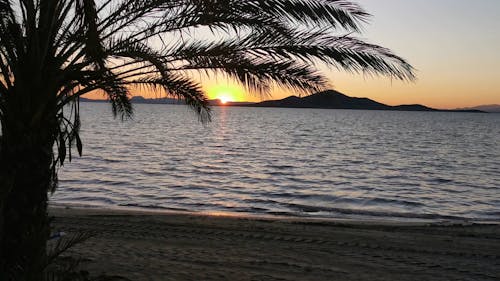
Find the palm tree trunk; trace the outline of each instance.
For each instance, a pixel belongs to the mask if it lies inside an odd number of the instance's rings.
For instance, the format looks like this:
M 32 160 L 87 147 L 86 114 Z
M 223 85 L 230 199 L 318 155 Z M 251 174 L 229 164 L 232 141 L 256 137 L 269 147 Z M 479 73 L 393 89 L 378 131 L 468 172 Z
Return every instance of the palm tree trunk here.
M 7 132 L 3 131 L 3 136 L 0 142 L 0 188 L 4 191 L 0 204 L 1 219 L 0 224 L 0 280 L 43 280 L 43 273 L 46 263 L 46 242 L 50 234 L 49 221 L 47 211 L 48 191 L 51 185 L 52 178 L 51 167 L 53 154 L 52 149 L 53 143 L 39 136 L 44 134 L 30 132 L 26 134 L 13 134 L 20 137 L 15 137 Z

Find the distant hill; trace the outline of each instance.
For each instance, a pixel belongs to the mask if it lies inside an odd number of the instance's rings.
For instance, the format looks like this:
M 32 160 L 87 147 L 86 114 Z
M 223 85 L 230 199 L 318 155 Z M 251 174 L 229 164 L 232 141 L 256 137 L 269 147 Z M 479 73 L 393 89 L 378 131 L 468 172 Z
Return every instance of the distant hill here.
M 141 96 L 133 96 L 130 101 L 135 104 L 178 104 L 183 105 L 184 101 L 173 98 L 155 98 L 151 99 L 145 98 Z M 209 105 L 214 106 L 239 106 L 255 104 L 252 102 L 227 102 L 224 104 L 218 99 L 214 99 L 212 100 L 208 100 Z M 80 101 L 85 102 L 107 102 L 107 100 L 100 99 L 96 99 L 80 98 Z
M 391 106 L 366 98 L 362 98 L 350 97 L 334 90 L 329 90 L 302 97 L 292 96 L 279 100 L 273 100 L 256 103 L 248 102 L 228 102 L 224 104 L 218 99 L 208 101 L 211 106 L 240 106 L 263 107 L 309 108 L 340 109 L 380 110 L 409 111 L 439 111 L 462 112 L 500 112 L 500 105 L 488 105 L 471 108 L 467 108 L 451 110 L 441 110 L 435 109 L 418 104 Z M 148 99 L 141 96 L 135 96 L 131 98 L 131 102 L 135 104 L 185 104 L 182 100 L 171 98 L 160 98 Z M 83 102 L 106 102 L 106 100 L 98 100 L 83 98 L 79 99 Z
M 478 110 L 439 110 L 417 104 L 392 106 L 386 105 L 367 98 L 362 98 L 350 97 L 334 90 L 329 90 L 321 92 L 315 94 L 303 97 L 292 96 L 279 100 L 271 100 L 253 104 L 249 106 L 262 107 L 276 107 L 299 108 L 312 108 L 335 109 L 351 109 L 374 110 L 414 111 L 448 111 L 471 112 L 482 112 Z
M 140 104 L 184 104 L 184 102 L 180 100 L 173 98 L 158 98 L 148 99 L 141 96 L 135 96 L 131 98 L 131 102 L 133 103 Z
M 179 99 L 169 98 L 160 98 L 148 99 L 141 96 L 134 96 L 131 98 L 131 102 L 135 104 L 183 104 L 183 101 L 177 100 Z M 97 99 L 80 98 L 80 101 L 85 102 L 107 102 L 107 100 Z
M 353 98 L 345 95 L 333 90 L 330 90 L 303 97 L 292 96 L 279 100 L 273 100 L 257 103 L 251 106 L 264 107 L 277 107 L 300 108 L 315 108 L 338 109 L 364 109 L 387 110 L 391 107 L 366 98 Z
M 457 110 L 478 110 L 491 113 L 500 113 L 500 105 L 499 105 L 493 104 L 495 105 L 482 105 L 474 107 L 466 108 L 462 108 Z
M 329 90 L 303 97 L 291 96 L 281 100 L 274 100 L 257 103 L 251 106 L 264 107 L 278 107 L 301 108 L 313 108 L 336 109 L 352 109 L 375 110 L 396 110 L 419 111 L 438 111 L 434 109 L 420 105 L 411 105 L 391 106 L 366 98 L 362 98 L 350 97 L 334 90 Z

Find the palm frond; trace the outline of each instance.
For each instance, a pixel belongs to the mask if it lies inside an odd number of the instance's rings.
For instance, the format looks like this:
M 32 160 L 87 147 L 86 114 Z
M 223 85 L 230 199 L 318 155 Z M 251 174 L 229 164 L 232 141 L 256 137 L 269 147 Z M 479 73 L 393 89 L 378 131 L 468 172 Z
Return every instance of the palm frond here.
M 53 245 L 50 245 L 49 252 L 47 256 L 47 266 L 51 264 L 59 257 L 66 252 L 71 248 L 86 241 L 96 235 L 92 232 L 78 232 L 68 236 L 64 236 L 56 241 Z
M 76 0 L 76 11 L 84 11 L 77 14 L 77 18 L 76 20 L 82 22 L 80 23 L 85 29 L 85 37 L 84 48 L 87 59 L 96 65 L 97 68 L 104 69 L 105 67 L 105 61 L 106 57 L 100 36 L 98 28 L 99 21 L 95 3 L 94 0 Z
M 211 120 L 211 116 L 208 101 L 200 85 L 188 78 L 173 73 L 169 73 L 160 77 L 145 77 L 126 82 L 131 85 L 137 85 L 150 88 L 154 90 L 163 89 L 167 95 L 183 101 L 196 112 L 201 122 L 205 123 Z
M 360 24 L 366 22 L 370 15 L 358 5 L 350 1 L 337 0 L 309 1 L 279 0 L 273 1 L 259 0 L 261 1 L 245 1 L 245 5 L 255 8 L 259 13 L 264 12 L 270 16 L 275 15 L 281 19 L 285 19 L 293 23 L 305 24 L 310 27 L 319 26 L 328 26 L 334 29 L 342 28 L 346 30 L 360 31 Z
M 79 136 L 79 113 L 72 109 L 68 118 L 64 106 L 78 104 L 79 96 L 99 90 L 109 99 L 114 114 L 124 119 L 131 117 L 133 110 L 129 100 L 131 87 L 138 86 L 179 98 L 194 110 L 203 121 L 210 120 L 210 111 L 206 96 L 198 82 L 191 77 L 197 72 L 210 76 L 223 75 L 241 84 L 252 93 L 266 95 L 276 86 L 306 94 L 327 88 L 330 82 L 317 66 L 322 64 L 350 72 L 383 76 L 406 81 L 415 80 L 414 69 L 409 63 L 386 48 L 363 41 L 357 37 L 370 15 L 357 4 L 346 0 L 150 0 L 63 0 L 59 1 L 39 0 L 8 1 L 0 0 L 0 120 L 3 124 L 17 119 L 12 116 L 21 112 L 31 127 L 47 119 L 39 116 L 52 115 L 57 121 L 57 127 L 53 128 L 54 142 L 58 148 L 53 167 L 63 164 L 66 158 L 71 159 L 73 145 L 81 153 L 82 145 Z M 199 33 L 206 35 L 197 39 Z

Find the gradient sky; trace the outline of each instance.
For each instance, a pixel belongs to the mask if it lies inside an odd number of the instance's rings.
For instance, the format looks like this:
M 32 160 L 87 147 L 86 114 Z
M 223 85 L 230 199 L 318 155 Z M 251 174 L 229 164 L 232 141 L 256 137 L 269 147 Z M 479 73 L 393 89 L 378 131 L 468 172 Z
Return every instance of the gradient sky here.
M 360 4 L 373 16 L 370 23 L 365 26 L 364 33 L 358 36 L 370 42 L 389 48 L 409 61 L 417 70 L 418 80 L 414 83 L 406 83 L 379 77 L 374 78 L 323 69 L 331 81 L 334 89 L 355 97 L 366 97 L 391 105 L 418 103 L 437 108 L 455 108 L 488 104 L 500 104 L 500 0 L 420 0 L 416 1 L 406 0 L 353 0 Z M 210 79 L 203 79 L 203 87 L 208 93 L 209 98 L 220 97 L 227 87 L 231 99 L 239 101 L 258 101 L 262 99 L 279 99 L 296 93 L 280 90 L 274 91 L 271 97 L 264 97 L 246 92 L 243 88 L 218 77 Z M 133 95 L 142 95 L 148 97 L 156 97 L 153 93 L 135 91 Z M 103 97 L 90 94 L 91 99 Z
M 500 104 L 500 30 L 500 0 L 478 0 L 474 1 L 458 0 L 356 0 L 373 16 L 370 23 L 365 26 L 365 31 L 360 37 L 393 50 L 399 55 L 405 58 L 417 69 L 418 81 L 409 84 L 384 78 L 374 78 L 329 71 L 325 69 L 335 89 L 351 96 L 371 98 L 391 105 L 419 103 L 438 108 L 453 108 L 486 104 Z M 290 92 L 276 91 L 271 98 L 282 98 L 294 93 Z M 240 99 L 253 100 L 260 100 L 259 96 L 247 94 L 240 95 Z M 209 90 L 216 84 L 212 81 L 205 81 L 205 88 Z

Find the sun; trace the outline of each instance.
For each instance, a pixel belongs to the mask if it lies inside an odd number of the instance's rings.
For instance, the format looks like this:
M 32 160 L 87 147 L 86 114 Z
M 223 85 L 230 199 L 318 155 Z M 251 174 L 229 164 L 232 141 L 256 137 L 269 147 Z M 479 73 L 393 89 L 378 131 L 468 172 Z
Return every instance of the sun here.
M 225 103 L 230 102 L 232 101 L 231 97 L 230 97 L 227 95 L 221 95 L 217 98 L 221 101 L 222 104 L 227 104 Z
M 218 84 L 220 85 L 215 85 L 209 88 L 208 89 L 208 95 L 209 99 L 218 99 L 220 102 L 220 104 L 226 104 L 229 102 L 243 101 L 245 97 L 244 92 L 241 88 L 235 85 L 222 85 Z

